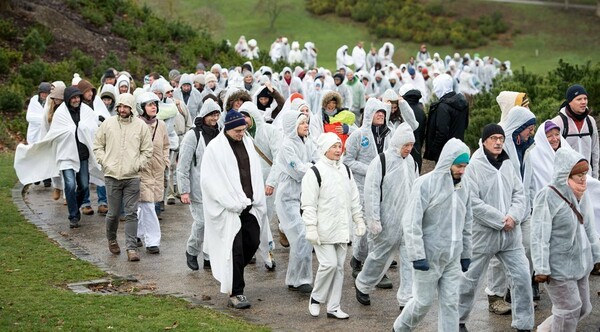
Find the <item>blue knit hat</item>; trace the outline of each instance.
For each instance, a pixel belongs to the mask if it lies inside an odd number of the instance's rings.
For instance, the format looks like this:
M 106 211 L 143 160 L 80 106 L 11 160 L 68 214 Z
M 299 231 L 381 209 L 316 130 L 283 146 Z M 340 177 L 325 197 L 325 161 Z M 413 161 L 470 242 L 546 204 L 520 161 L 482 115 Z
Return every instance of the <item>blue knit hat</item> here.
M 566 96 L 567 103 L 569 103 L 578 96 L 581 95 L 585 95 L 587 96 L 588 94 L 584 87 L 578 84 L 575 84 L 571 86 L 567 89 Z
M 225 131 L 236 128 L 241 126 L 245 126 L 246 122 L 244 117 L 240 112 L 233 110 L 235 109 L 230 109 L 227 113 L 225 117 L 225 121 L 224 128 Z

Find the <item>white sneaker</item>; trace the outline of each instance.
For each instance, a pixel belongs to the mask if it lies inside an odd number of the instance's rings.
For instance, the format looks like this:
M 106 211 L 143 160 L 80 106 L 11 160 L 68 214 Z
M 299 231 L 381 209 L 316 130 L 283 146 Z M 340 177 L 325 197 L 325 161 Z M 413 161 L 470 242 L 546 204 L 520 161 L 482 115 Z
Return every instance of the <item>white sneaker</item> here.
M 309 308 L 308 308 L 311 315 L 311 316 L 316 317 L 318 317 L 320 312 L 320 304 L 318 303 L 312 303 L 312 298 L 313 297 L 309 298 Z
M 327 312 L 327 317 L 329 318 L 344 319 L 348 319 L 349 317 L 349 315 L 341 310 L 342 309 L 338 309 L 338 310 L 330 312 Z

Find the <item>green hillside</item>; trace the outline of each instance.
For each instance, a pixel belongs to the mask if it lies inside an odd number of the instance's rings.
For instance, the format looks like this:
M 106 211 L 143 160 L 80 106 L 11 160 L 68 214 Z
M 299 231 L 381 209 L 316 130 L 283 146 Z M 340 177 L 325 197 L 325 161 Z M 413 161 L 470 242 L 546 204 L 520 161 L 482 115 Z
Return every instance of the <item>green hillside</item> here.
M 541 74 L 553 69 L 561 58 L 572 64 L 583 64 L 590 60 L 594 61 L 600 57 L 600 20 L 592 10 L 572 10 L 566 11 L 560 8 L 525 5 L 504 4 L 471 0 L 463 1 L 443 1 L 444 7 L 458 16 L 475 17 L 479 15 L 500 12 L 512 30 L 509 35 L 503 36 L 483 47 L 475 49 L 457 50 L 451 47 L 430 47 L 430 52 L 438 52 L 443 56 L 456 52 L 494 56 L 502 60 L 510 60 L 514 69 L 524 66 L 530 71 Z M 314 16 L 305 11 L 304 0 L 282 0 L 277 2 L 285 7 L 276 22 L 274 30 L 269 31 L 269 17 L 265 10 L 257 9 L 258 0 L 230 0 L 226 1 L 186 0 L 140 0 L 154 8 L 166 18 L 183 20 L 196 27 L 205 26 L 219 39 L 228 39 L 232 44 L 236 43 L 240 35 L 245 35 L 247 40 L 252 38 L 256 39 L 261 50 L 268 51 L 271 43 L 279 35 L 287 36 L 290 41 L 298 40 L 302 46 L 305 41 L 314 41 L 319 51 L 318 65 L 333 69 L 335 62 L 335 50 L 345 43 L 351 48 L 358 40 L 364 40 L 367 47 L 372 43 L 378 48 L 385 40 L 379 40 L 369 33 L 367 28 L 348 19 L 341 19 L 332 15 Z M 409 56 L 417 53 L 418 43 L 407 43 L 397 40 L 391 40 L 396 47 L 395 62 L 406 62 Z

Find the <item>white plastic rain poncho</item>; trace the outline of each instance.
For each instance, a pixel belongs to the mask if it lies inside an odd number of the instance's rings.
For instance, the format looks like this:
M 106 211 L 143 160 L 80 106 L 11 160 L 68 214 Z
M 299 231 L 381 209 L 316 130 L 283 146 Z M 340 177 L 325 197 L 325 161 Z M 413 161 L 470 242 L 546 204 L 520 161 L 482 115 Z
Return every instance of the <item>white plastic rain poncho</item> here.
M 194 74 L 183 74 L 180 79 L 180 86 L 174 90 L 173 97 L 179 100 L 184 101 L 189 111 L 191 119 L 194 119 L 200 111 L 202 106 L 202 99 L 201 94 L 194 86 Z M 184 84 L 191 84 L 191 89 L 186 102 L 183 92 L 180 87 Z
M 593 203 L 586 191 L 578 202 L 576 198 L 568 184 L 568 178 L 573 166 L 583 159 L 582 155 L 569 149 L 561 148 L 556 151 L 552 184 L 584 217 L 579 223 L 575 213 L 559 195 L 547 186 L 541 189 L 534 201 L 532 220 L 532 235 L 531 248 L 535 274 L 550 276 L 550 282 L 545 286 L 553 305 L 552 310 L 553 315 L 547 319 L 538 327 L 538 331 L 544 330 L 561 331 L 575 331 L 579 320 L 587 316 L 591 312 L 590 293 L 588 276 L 595 262 L 600 262 L 600 242 L 593 224 Z
M 306 229 L 300 213 L 301 182 L 304 175 L 319 158 L 316 147 L 311 140 L 298 137 L 297 128 L 301 121 L 307 118 L 298 111 L 289 110 L 281 113 L 285 137 L 278 152 L 276 160 L 276 166 L 279 176 L 275 199 L 276 209 L 280 222 L 280 227 L 286 235 L 290 244 L 289 262 L 285 281 L 288 286 L 298 287 L 304 284 L 312 284 L 313 280 L 312 267 L 312 246 L 305 236 Z
M 342 45 L 336 52 L 336 69 L 338 69 L 348 67 L 354 64 L 353 58 L 352 57 L 348 52 L 348 46 L 346 45 Z
M 362 206 L 365 178 L 369 165 L 379 154 L 372 130 L 372 123 L 375 113 L 380 110 L 385 111 L 385 123 L 379 127 L 381 140 L 383 138 L 383 152 L 388 146 L 392 132 L 386 124 L 389 120 L 390 104 L 386 104 L 375 98 L 369 98 L 365 106 L 362 126 L 351 134 L 347 140 L 345 146 L 346 150 L 343 163 L 351 169 L 359 191 Z M 362 262 L 366 259 L 368 252 L 366 235 L 353 240 L 353 257 L 358 261 Z
M 415 328 L 426 314 L 433 303 L 437 291 L 439 298 L 438 331 L 456 331 L 458 327 L 458 285 L 461 274 L 460 259 L 467 259 L 471 257 L 471 227 L 473 219 L 468 182 L 463 178 L 458 184 L 454 184 L 450 169 L 455 159 L 462 154 L 469 154 L 469 148 L 460 140 L 452 138 L 445 145 L 433 171 L 415 180 L 405 208 L 406 213 L 402 217 L 402 224 L 408 259 L 412 261 L 427 259 L 429 266 L 429 271 L 413 270 L 413 296 L 394 323 L 394 331 L 409 331 Z
M 380 158 L 374 158 L 368 167 L 364 185 L 364 201 L 365 219 L 370 229 L 379 225 L 380 233 L 375 234 L 371 231 L 368 235 L 369 251 L 362 270 L 358 275 L 355 283 L 357 288 L 364 294 L 370 294 L 384 275 L 400 247 L 402 235 L 401 217 L 405 211 L 405 207 L 414 181 L 418 176 L 418 172 L 415 161 L 410 154 L 403 159 L 399 151 L 404 144 L 415 142 L 412 128 L 404 122 L 395 131 L 384 154 L 385 160 L 385 177 L 382 171 L 382 163 Z M 401 266 L 401 291 L 398 291 L 400 304 L 403 307 L 411 296 L 412 288 L 412 272 L 405 255 L 406 251 L 402 249 L 400 258 Z
M 379 50 L 378 53 L 378 58 L 383 68 L 384 67 L 388 65 L 386 64 L 393 63 L 393 57 L 395 49 L 393 44 L 389 42 L 385 42 Z
M 527 155 L 527 161 L 532 167 L 525 170 L 532 173 L 529 177 L 532 179 L 529 184 L 529 200 L 532 201 L 539 190 L 546 186 L 551 182 L 554 169 L 554 163 L 556 152 L 552 148 L 546 137 L 545 126 L 549 119 L 540 125 L 534 137 L 535 144 L 531 149 Z M 561 140 L 560 147 L 569 147 L 565 139 L 561 135 L 560 140 Z
M 468 183 L 471 194 L 474 221 L 472 229 L 473 253 L 471 266 L 461 279 L 460 286 L 460 300 L 459 305 L 460 323 L 465 323 L 474 305 L 475 294 L 480 283 L 482 274 L 487 268 L 492 257 L 496 256 L 500 261 L 509 277 L 512 296 L 512 327 L 519 329 L 532 329 L 534 324 L 531 279 L 528 263 L 523 246 L 521 229 L 519 225 L 524 219 L 527 213 L 526 209 L 527 205 L 520 176 L 509 160 L 504 160 L 498 170 L 488 160 L 481 142 L 480 147 L 473 155 L 470 164 L 465 171 L 465 179 Z M 509 231 L 503 230 L 505 216 L 511 216 L 515 223 L 515 227 Z
M 177 184 L 180 193 L 189 193 L 190 197 L 190 210 L 193 220 L 190 236 L 187 243 L 187 252 L 193 256 L 197 256 L 203 251 L 204 235 L 204 217 L 202 195 L 201 189 L 199 185 L 201 164 L 205 149 L 207 144 L 201 132 L 198 139 L 194 130 L 189 130 L 185 135 L 180 145 L 179 158 L 177 170 Z M 215 111 L 221 112 L 220 107 L 211 99 L 206 100 L 196 117 L 201 118 Z M 207 254 L 203 259 L 208 259 Z
M 292 94 L 296 92 L 303 94 L 302 81 L 298 77 L 293 75 L 291 68 L 285 66 L 281 72 L 281 79 L 279 82 L 279 87 L 278 91 L 282 94 L 285 100 Z M 284 77 L 284 73 L 288 72 L 292 75 L 289 84 Z
M 227 137 L 223 131 L 207 145 L 201 164 L 200 181 L 204 206 L 205 234 L 205 247 L 210 258 L 212 274 L 221 284 L 220 289 L 222 293 L 231 294 L 233 278 L 233 264 L 232 247 L 234 239 L 241 227 L 240 214 L 248 205 L 252 205 L 250 213 L 255 216 L 260 227 L 260 244 L 258 250 L 264 262 L 270 262 L 268 238 L 268 227 L 267 212 L 262 174 L 258 156 L 254 151 L 252 141 L 247 136 L 242 139 L 249 158 L 253 195 L 253 200 L 247 198 L 242 188 L 237 161 Z
M 42 124 L 44 113 L 44 107 L 39 101 L 39 95 L 35 95 L 30 99 L 26 114 L 26 119 L 28 123 L 27 132 L 27 143 L 32 144 L 44 137 L 40 137 L 40 128 Z M 49 100 L 49 98 L 46 99 Z

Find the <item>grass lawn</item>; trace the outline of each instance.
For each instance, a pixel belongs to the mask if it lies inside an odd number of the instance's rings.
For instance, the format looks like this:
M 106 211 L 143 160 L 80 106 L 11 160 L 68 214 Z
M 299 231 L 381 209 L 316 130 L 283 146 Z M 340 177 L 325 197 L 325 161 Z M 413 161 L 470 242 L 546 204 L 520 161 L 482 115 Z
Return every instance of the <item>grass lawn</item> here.
M 0 330 L 5 331 L 21 330 L 26 331 L 61 330 L 74 331 L 104 330 L 125 331 L 152 331 L 172 329 L 190 331 L 268 331 L 267 328 L 254 326 L 210 309 L 192 306 L 186 301 L 169 296 L 139 295 L 114 296 L 90 295 L 78 295 L 65 288 L 68 283 L 106 277 L 105 273 L 94 266 L 77 258 L 48 239 L 46 235 L 24 219 L 12 202 L 11 191 L 17 180 L 13 167 L 13 153 L 0 153 Z
M 510 60 L 514 70 L 524 66 L 529 71 L 541 74 L 555 68 L 560 57 L 572 64 L 583 64 L 589 60 L 596 61 L 600 56 L 600 18 L 596 17 L 594 11 L 573 10 L 565 11 L 560 8 L 466 0 L 464 1 L 444 1 L 444 6 L 457 13 L 473 13 L 472 15 L 483 13 L 501 12 L 513 31 L 519 32 L 510 40 L 499 39 L 477 49 L 458 50 L 448 47 L 429 46 L 429 52 L 438 52 L 443 57 L 447 54 L 451 55 L 455 52 L 495 56 L 501 60 Z M 332 16 L 313 16 L 304 10 L 304 0 L 281 0 L 287 7 L 276 21 L 274 31 L 268 31 L 268 14 L 255 9 L 257 1 L 238 0 L 218 1 L 196 0 L 173 0 L 169 1 L 151 0 L 141 0 L 156 10 L 159 15 L 182 20 L 196 26 L 207 23 L 216 38 L 230 40 L 234 46 L 240 35 L 245 35 L 247 40 L 254 38 L 262 51 L 267 52 L 274 39 L 280 35 L 287 36 L 290 42 L 297 39 L 302 46 L 306 41 L 313 41 L 319 50 L 318 65 L 334 70 L 335 64 L 335 52 L 342 44 L 347 44 L 351 50 L 357 41 L 363 40 L 367 49 L 372 42 L 378 48 L 385 40 L 377 40 L 363 25 Z M 395 63 L 407 62 L 409 55 L 415 55 L 418 49 L 417 43 L 408 43 L 397 40 L 391 40 L 396 47 Z

